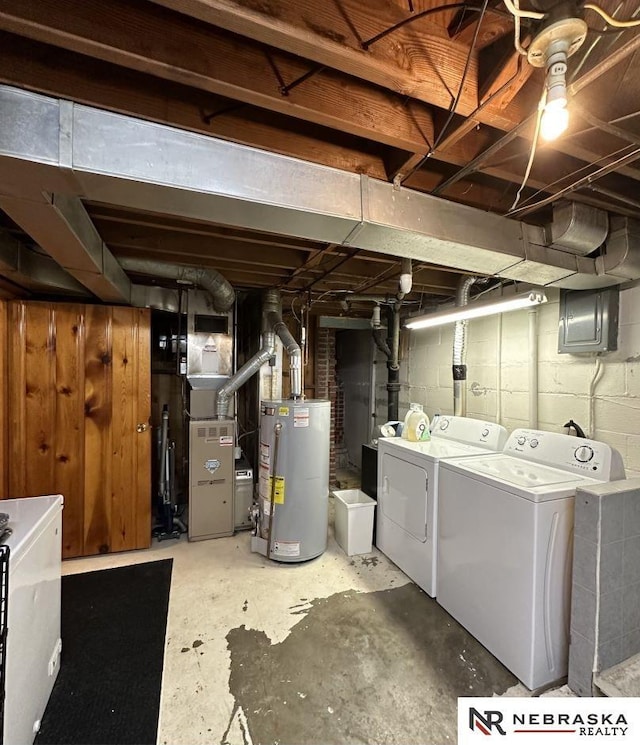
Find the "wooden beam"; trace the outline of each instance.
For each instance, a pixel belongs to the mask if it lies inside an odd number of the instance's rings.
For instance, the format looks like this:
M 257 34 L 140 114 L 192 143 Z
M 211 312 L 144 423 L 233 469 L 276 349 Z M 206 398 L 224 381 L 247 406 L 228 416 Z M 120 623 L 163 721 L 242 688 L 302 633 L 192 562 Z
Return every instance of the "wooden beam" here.
M 327 137 L 334 132 L 319 127 L 311 134 L 292 130 L 291 119 L 245 106 L 229 110 L 229 100 L 186 86 L 160 80 L 154 77 L 6 33 L 0 31 L 0 81 L 48 94 L 200 133 L 208 134 L 310 161 L 379 178 L 386 178 L 381 157 L 364 148 L 364 143 L 353 138 L 354 146 L 330 141 Z M 217 111 L 225 112 L 215 116 L 211 116 Z
M 226 239 L 175 233 L 151 227 L 140 227 L 97 220 L 95 224 L 106 244 L 116 252 L 122 248 L 131 248 L 145 251 L 150 259 L 154 254 L 173 255 L 176 263 L 188 259 L 221 261 L 284 268 L 300 265 L 304 262 L 306 252 L 272 246 L 263 246 L 246 241 L 235 241 Z
M 92 218 L 97 223 L 114 223 L 119 226 L 132 226 L 136 228 L 151 229 L 159 234 L 185 235 L 191 238 L 204 238 L 207 243 L 219 241 L 233 245 L 248 244 L 268 250 L 281 248 L 305 254 L 314 253 L 325 245 L 321 242 L 302 239 L 298 240 L 287 236 L 274 235 L 236 228 L 202 223 L 176 217 L 139 212 L 106 205 L 97 205 L 90 203 L 86 206 Z
M 535 70 L 519 52 L 514 47 L 513 38 L 509 36 L 499 40 L 495 43 L 481 51 L 479 57 L 479 81 L 478 94 L 480 101 L 484 101 L 499 92 L 499 98 L 495 98 L 493 103 L 497 107 L 506 108 L 520 90 L 533 74 Z M 527 44 L 531 39 L 527 36 L 522 39 L 522 44 Z M 543 84 L 541 79 L 540 85 L 541 89 Z
M 505 9 L 504 14 L 486 13 L 483 19 L 476 41 L 476 49 L 481 50 L 508 34 L 513 34 L 513 21 Z M 447 29 L 451 39 L 471 45 L 480 15 L 480 12 L 459 9 L 449 24 Z M 489 0 L 487 8 L 495 8 L 502 5 L 502 0 Z
M 407 11 L 383 0 L 342 0 L 338 3 L 319 3 L 315 0 L 270 0 L 266 3 L 243 0 L 152 0 L 158 4 L 200 19 L 230 31 L 281 49 L 441 108 L 448 108 L 461 78 L 468 54 L 468 46 L 448 39 L 446 30 L 440 25 L 425 19 L 402 27 L 364 51 L 362 43 L 407 17 Z M 527 113 L 528 103 L 514 102 L 508 110 L 485 110 L 481 121 L 501 129 L 509 130 Z M 459 102 L 458 113 L 468 115 L 477 107 L 477 52 L 472 55 L 465 88 Z
M 151 3 L 136 3 L 131 0 L 111 0 L 107 6 L 80 0 L 35 0 L 17 4 L 8 0 L 0 0 L 0 28 L 10 32 L 179 83 L 402 149 L 421 150 L 432 137 L 432 123 L 428 107 L 414 102 L 409 108 L 402 96 L 329 70 L 318 72 L 312 80 L 298 86 L 284 96 L 281 91 L 282 84 L 290 84 L 309 72 L 314 64 L 253 43 L 246 43 L 185 16 L 168 12 Z

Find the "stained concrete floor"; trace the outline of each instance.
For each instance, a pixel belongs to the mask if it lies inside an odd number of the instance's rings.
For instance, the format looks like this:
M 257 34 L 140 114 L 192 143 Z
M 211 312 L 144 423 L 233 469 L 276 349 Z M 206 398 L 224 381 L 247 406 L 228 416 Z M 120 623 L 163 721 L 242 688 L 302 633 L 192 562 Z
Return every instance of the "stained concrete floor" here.
M 328 551 L 320 558 L 300 565 L 279 565 L 249 551 L 249 533 L 240 533 L 233 537 L 190 544 L 185 540 L 156 544 L 147 551 L 63 562 L 64 574 L 174 557 L 158 742 L 162 745 L 213 743 L 221 745 L 369 743 L 456 743 L 456 698 L 463 695 L 482 696 L 501 695 L 516 684 L 515 678 L 443 610 L 377 550 L 366 556 L 347 558 L 330 535 Z

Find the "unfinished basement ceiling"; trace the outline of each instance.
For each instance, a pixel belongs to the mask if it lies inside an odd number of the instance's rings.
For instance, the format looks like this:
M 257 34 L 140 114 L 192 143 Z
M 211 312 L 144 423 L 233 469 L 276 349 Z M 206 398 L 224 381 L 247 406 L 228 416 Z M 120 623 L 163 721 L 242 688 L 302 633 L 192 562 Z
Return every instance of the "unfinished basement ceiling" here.
M 457 7 L 417 17 L 441 4 L 434 0 L 335 0 L 320 5 L 314 0 L 160 0 L 156 1 L 114 0 L 107 5 L 74 0 L 0 1 L 0 82 L 45 94 L 227 140 L 386 181 L 499 214 L 507 214 L 525 173 L 544 75 L 516 53 L 513 44 L 513 22 L 503 3 L 490 0 L 484 15 Z M 570 129 L 554 143 L 540 144 L 516 217 L 532 223 L 546 222 L 554 194 L 605 209 L 611 214 L 640 218 L 637 188 L 640 177 L 640 119 L 639 30 L 603 34 L 601 17 L 587 11 L 584 18 L 592 29 L 580 51 L 570 60 L 568 80 L 572 92 Z M 265 233 L 124 206 L 85 201 L 86 210 L 104 243 L 116 258 L 125 256 L 211 266 L 240 288 L 279 287 L 286 291 L 305 291 L 324 312 L 338 307 L 329 292 L 341 289 L 383 295 L 396 291 L 401 260 L 357 247 Z M 462 267 L 444 267 L 425 262 L 415 264 L 414 297 L 434 302 L 453 295 Z M 601 6 L 621 19 L 637 15 L 639 3 L 602 1 Z M 33 250 L 34 240 L 5 216 L 4 234 Z M 27 287 L 5 273 L 0 292 L 39 291 L 37 284 Z M 522 37 L 525 45 L 532 32 L 524 19 Z

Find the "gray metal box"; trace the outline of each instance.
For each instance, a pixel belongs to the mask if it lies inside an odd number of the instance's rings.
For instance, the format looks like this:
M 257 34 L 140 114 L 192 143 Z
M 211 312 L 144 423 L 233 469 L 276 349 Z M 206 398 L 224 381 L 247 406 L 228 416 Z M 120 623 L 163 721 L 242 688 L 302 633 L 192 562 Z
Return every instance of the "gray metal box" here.
M 617 349 L 618 322 L 619 316 L 619 287 L 613 287 L 600 290 L 561 290 L 560 305 L 558 353 L 572 353 L 613 351 Z
M 189 431 L 189 519 L 188 534 L 189 540 L 200 540 L 231 535 L 234 531 L 234 479 L 235 475 L 234 446 L 234 420 L 191 420 Z

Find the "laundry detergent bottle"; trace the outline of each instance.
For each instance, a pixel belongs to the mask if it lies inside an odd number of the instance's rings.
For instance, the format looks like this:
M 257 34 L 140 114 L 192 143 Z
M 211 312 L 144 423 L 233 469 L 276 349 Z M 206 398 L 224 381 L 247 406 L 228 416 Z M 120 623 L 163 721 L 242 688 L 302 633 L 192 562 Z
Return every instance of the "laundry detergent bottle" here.
M 427 415 L 424 413 L 422 404 L 417 403 L 411 403 L 408 411 L 405 417 L 401 436 L 411 442 L 426 441 L 430 439 L 429 422 Z

